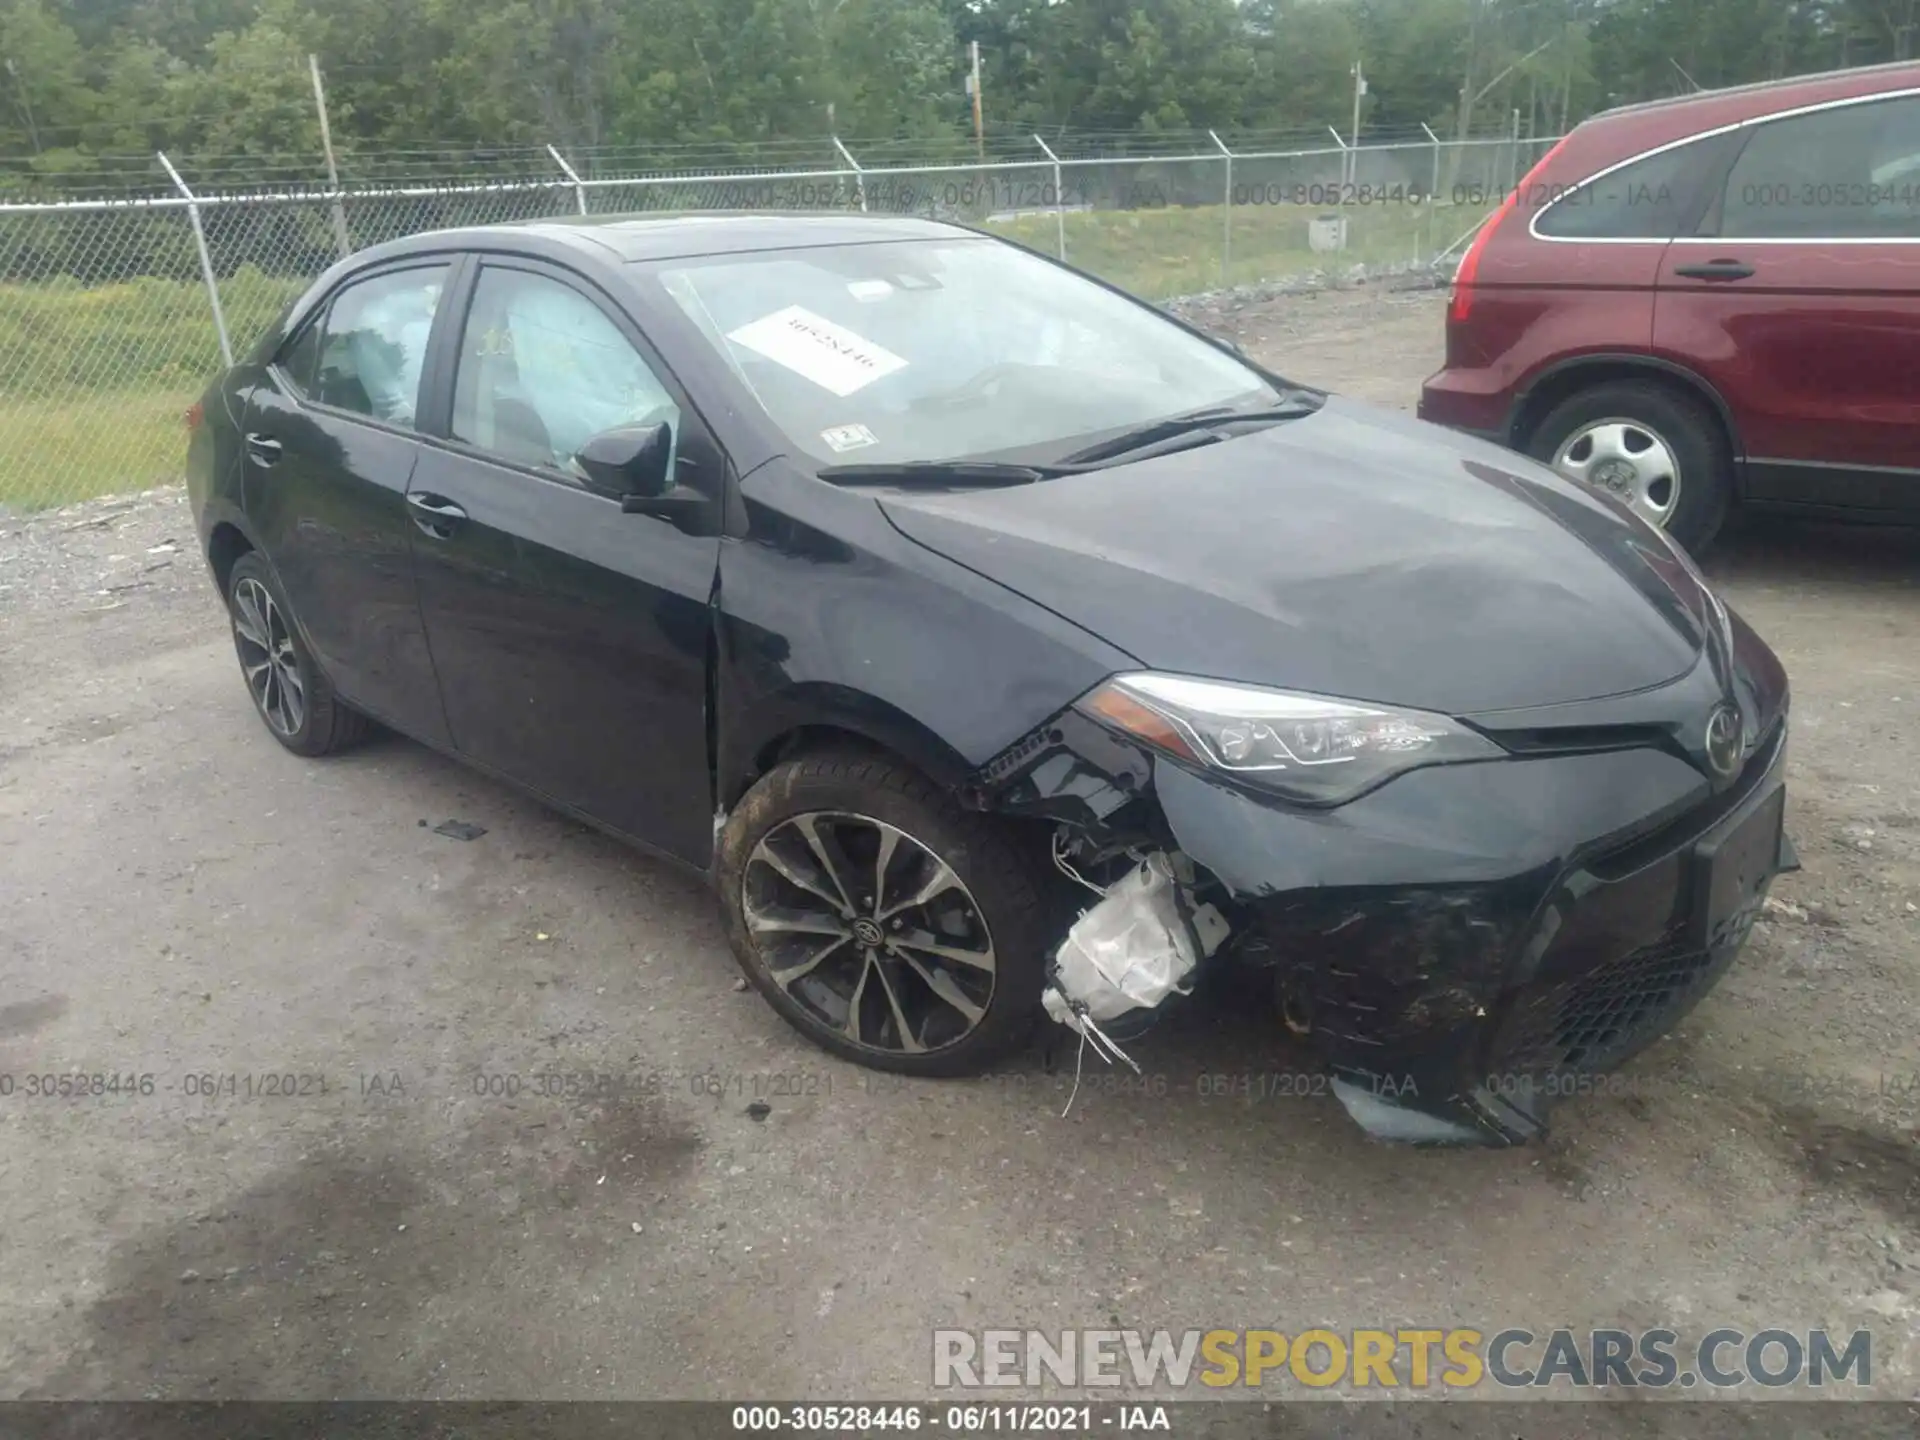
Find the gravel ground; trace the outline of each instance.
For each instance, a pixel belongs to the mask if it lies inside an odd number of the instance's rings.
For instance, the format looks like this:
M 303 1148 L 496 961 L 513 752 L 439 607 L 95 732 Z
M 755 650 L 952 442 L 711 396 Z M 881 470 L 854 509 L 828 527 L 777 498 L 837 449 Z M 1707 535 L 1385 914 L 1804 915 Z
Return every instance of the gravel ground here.
M 71 1071 L 155 1076 L 152 1090 L 83 1099 L 0 1098 L 0 1396 L 843 1397 L 926 1393 L 932 1326 L 1477 1326 L 1872 1327 L 1876 1393 L 1914 1398 L 1920 1245 L 1920 774 L 1920 540 L 1905 533 L 1750 525 L 1727 539 L 1707 566 L 1786 661 L 1797 688 L 1790 824 L 1807 868 L 1783 880 L 1743 962 L 1675 1035 L 1632 1064 L 1613 1093 L 1566 1103 L 1546 1145 L 1508 1152 L 1415 1152 L 1368 1143 L 1328 1098 L 1210 1099 L 1202 1074 L 1295 1072 L 1306 1064 L 1256 1006 L 1196 1005 L 1137 1045 L 1146 1094 L 1096 1076 L 1063 1119 L 1068 1080 L 1031 1054 L 990 1080 L 920 1084 L 867 1075 L 821 1056 L 737 987 L 712 904 L 700 887 L 410 743 L 386 738 L 329 763 L 299 762 L 268 742 L 246 704 L 181 494 L 161 491 L 0 525 L 0 1077 Z M 1438 356 L 1439 296 L 1377 289 L 1194 302 L 1190 311 L 1291 376 L 1406 408 Z M 427 828 L 452 817 L 487 829 L 467 844 Z

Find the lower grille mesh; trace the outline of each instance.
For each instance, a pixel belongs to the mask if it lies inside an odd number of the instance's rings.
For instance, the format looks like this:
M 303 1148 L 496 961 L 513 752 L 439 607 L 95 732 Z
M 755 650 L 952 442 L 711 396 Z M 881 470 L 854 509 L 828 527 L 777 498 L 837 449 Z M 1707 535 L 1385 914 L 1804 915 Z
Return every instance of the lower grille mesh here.
M 1534 996 L 1516 1022 L 1503 1067 L 1522 1074 L 1604 1070 L 1637 1052 L 1673 1023 L 1711 983 L 1715 967 L 1710 952 L 1678 946 L 1669 939 L 1597 966 L 1576 980 Z

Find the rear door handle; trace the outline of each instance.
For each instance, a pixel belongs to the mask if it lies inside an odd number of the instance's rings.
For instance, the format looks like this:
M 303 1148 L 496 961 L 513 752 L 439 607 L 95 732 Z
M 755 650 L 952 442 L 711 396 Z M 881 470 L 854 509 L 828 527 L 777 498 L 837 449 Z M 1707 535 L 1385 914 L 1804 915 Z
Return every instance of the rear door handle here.
M 412 509 L 415 524 L 424 533 L 434 538 L 449 539 L 456 528 L 468 518 L 463 508 L 446 498 L 430 492 L 408 493 L 407 502 Z
M 245 437 L 245 443 L 249 454 L 260 467 L 269 467 L 278 461 L 282 453 L 282 443 L 267 435 L 257 432 L 248 432 Z
M 1681 277 L 1712 281 L 1729 281 L 1749 278 L 1755 274 L 1754 267 L 1741 261 L 1732 259 L 1716 259 L 1701 263 L 1677 266 L 1674 273 Z

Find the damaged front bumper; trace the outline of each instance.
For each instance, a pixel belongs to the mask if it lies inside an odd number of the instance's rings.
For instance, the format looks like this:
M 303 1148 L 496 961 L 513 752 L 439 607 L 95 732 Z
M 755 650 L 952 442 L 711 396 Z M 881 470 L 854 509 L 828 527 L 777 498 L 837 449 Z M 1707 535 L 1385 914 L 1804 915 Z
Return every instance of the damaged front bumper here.
M 1271 970 L 1286 1024 L 1318 1046 L 1348 1113 L 1375 1136 L 1414 1143 L 1518 1144 L 1543 1133 L 1551 1100 L 1580 1091 L 1579 1078 L 1613 1068 L 1668 1031 L 1720 978 L 1745 941 L 1775 874 L 1798 867 L 1782 828 L 1786 717 L 1780 713 L 1730 786 L 1707 796 L 1699 773 L 1678 756 L 1646 748 L 1437 767 L 1411 772 L 1357 801 L 1326 811 L 1278 804 L 1161 758 L 1070 711 L 976 776 L 970 799 L 984 808 L 1051 819 L 1092 849 L 1121 853 L 1161 846 L 1190 858 L 1233 933 L 1221 953 Z

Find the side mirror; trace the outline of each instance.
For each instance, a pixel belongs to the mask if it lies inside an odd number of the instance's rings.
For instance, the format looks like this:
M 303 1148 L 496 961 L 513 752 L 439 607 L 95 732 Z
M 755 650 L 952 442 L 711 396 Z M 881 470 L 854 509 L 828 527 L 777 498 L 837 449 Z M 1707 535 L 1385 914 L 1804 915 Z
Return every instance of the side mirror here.
M 592 484 L 621 499 L 655 500 L 673 487 L 669 467 L 672 444 L 672 430 L 667 422 L 650 425 L 629 425 L 607 430 L 590 438 L 573 457 Z

